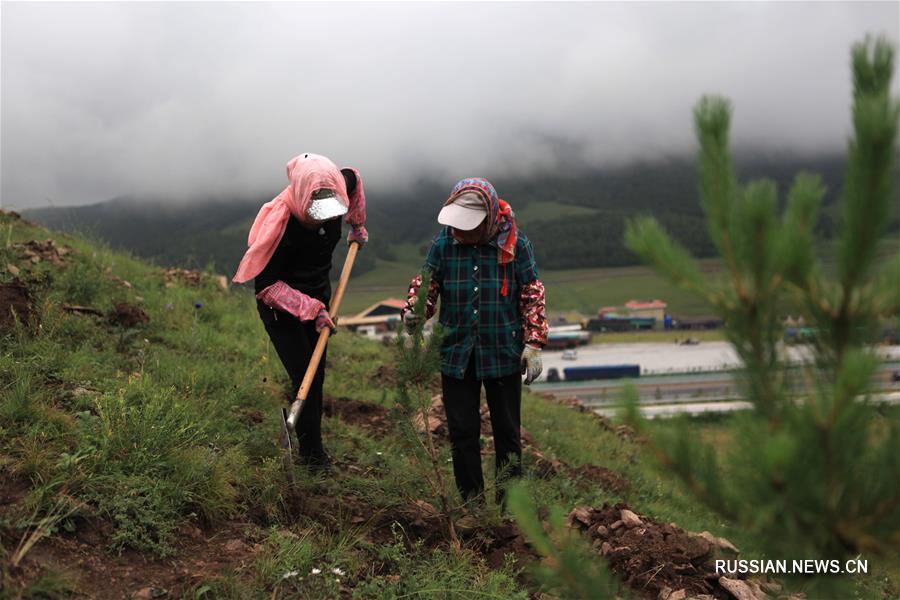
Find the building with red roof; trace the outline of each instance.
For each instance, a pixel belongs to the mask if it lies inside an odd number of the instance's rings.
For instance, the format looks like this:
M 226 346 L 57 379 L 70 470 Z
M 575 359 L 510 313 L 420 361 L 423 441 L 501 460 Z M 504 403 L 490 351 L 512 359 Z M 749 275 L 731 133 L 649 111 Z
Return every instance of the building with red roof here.
M 629 315 L 636 317 L 640 317 L 655 318 L 657 324 L 662 324 L 666 313 L 667 303 L 658 299 L 634 299 L 626 302 L 625 307 Z
M 385 333 L 393 329 L 400 319 L 400 312 L 407 302 L 394 298 L 387 298 L 368 307 L 353 317 L 339 319 L 338 324 L 347 327 L 352 331 L 356 331 L 370 335 Z

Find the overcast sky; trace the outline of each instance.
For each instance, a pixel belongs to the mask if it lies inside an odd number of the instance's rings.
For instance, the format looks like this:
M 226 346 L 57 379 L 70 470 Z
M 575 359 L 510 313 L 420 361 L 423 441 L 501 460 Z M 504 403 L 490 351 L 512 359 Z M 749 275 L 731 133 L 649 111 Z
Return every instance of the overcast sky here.
M 324 153 L 341 166 L 357 166 L 370 186 L 407 185 L 418 176 L 522 175 L 561 168 L 605 165 L 693 151 L 691 107 L 704 92 L 727 94 L 736 104 L 732 139 L 739 145 L 808 152 L 843 150 L 850 128 L 849 46 L 868 32 L 884 34 L 897 43 L 898 2 L 760 3 L 337 3 L 1 3 L 0 8 L 0 120 L 3 206 L 11 208 L 92 203 L 127 194 L 180 200 L 204 195 L 277 193 L 285 182 L 284 163 L 301 152 Z

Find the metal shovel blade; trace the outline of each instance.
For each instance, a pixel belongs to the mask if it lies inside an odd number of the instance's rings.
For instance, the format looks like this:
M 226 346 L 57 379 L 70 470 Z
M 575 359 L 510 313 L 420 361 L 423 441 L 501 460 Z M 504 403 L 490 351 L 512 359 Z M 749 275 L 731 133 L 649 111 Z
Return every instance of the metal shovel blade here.
M 286 408 L 281 408 L 281 425 L 279 439 L 279 444 L 282 450 L 282 459 L 283 465 L 288 482 L 292 487 L 295 483 L 294 463 L 293 454 L 293 449 L 290 431 L 287 424 L 287 420 L 288 414 Z

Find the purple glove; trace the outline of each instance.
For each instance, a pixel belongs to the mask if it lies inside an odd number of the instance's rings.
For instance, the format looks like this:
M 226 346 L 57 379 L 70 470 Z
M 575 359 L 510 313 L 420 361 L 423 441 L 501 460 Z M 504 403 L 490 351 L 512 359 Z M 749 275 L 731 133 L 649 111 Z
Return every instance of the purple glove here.
M 336 326 L 326 308 L 322 308 L 318 313 L 315 322 L 315 327 L 317 332 L 322 332 L 327 326 L 331 331 L 332 336 L 336 333 Z
M 366 228 L 362 225 L 353 225 L 347 237 L 348 245 L 354 242 L 359 243 L 362 247 L 368 240 L 368 234 Z
M 280 280 L 261 291 L 255 296 L 267 306 L 281 310 L 290 314 L 302 321 L 313 321 L 325 307 L 323 303 L 291 287 Z

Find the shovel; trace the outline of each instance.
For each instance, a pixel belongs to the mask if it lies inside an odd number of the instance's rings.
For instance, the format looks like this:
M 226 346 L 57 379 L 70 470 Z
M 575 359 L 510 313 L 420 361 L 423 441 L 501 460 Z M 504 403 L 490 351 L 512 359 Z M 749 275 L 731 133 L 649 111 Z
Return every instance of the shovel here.
M 295 429 L 311 386 L 331 333 L 330 328 L 326 327 L 319 334 L 318 340 L 296 397 L 289 410 L 282 407 L 282 424 L 279 439 L 283 452 L 283 461 L 289 482 L 294 484 L 293 461 L 293 446 L 291 440 L 291 434 Z M 337 322 L 337 315 L 356 256 L 360 247 L 359 242 L 352 242 L 350 246 L 340 277 L 337 288 L 331 301 L 329 313 L 333 321 Z

